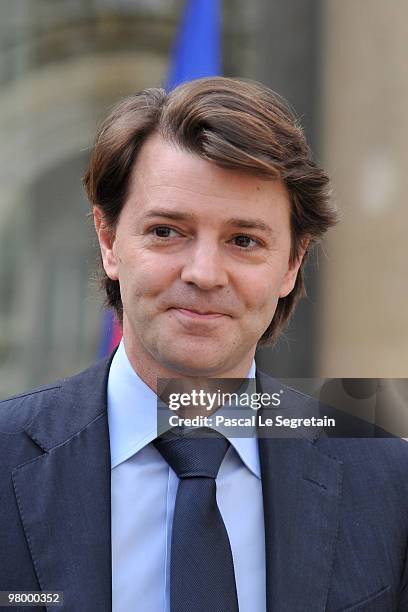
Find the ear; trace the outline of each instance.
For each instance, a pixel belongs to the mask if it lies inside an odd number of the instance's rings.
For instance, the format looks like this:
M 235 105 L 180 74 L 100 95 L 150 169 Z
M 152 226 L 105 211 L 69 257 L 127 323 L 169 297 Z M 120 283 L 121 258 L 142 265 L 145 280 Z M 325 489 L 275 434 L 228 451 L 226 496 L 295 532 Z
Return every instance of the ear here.
M 93 206 L 93 212 L 95 229 L 97 234 L 102 258 L 103 266 L 108 277 L 112 280 L 118 280 L 117 261 L 114 250 L 115 236 L 113 229 L 107 224 L 102 210 L 97 206 Z
M 299 254 L 297 259 L 295 261 L 288 264 L 288 269 L 283 279 L 281 287 L 279 293 L 279 298 L 283 298 L 290 294 L 294 287 L 299 269 L 301 265 L 310 243 L 310 238 L 307 237 L 302 240 L 299 250 Z

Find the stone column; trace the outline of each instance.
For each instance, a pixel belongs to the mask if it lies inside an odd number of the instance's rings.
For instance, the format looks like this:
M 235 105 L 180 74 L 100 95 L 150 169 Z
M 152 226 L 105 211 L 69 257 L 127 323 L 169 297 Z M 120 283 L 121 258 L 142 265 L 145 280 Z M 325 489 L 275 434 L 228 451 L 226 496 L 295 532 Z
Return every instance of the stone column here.
M 408 208 L 408 69 L 408 4 L 403 0 L 386 3 L 380 0 L 326 0 L 323 53 L 324 113 L 322 138 L 326 166 L 332 176 L 337 199 L 342 215 L 342 222 L 331 234 L 325 244 L 326 255 L 321 262 L 323 276 L 322 293 L 320 375 L 338 377 L 408 377 Z

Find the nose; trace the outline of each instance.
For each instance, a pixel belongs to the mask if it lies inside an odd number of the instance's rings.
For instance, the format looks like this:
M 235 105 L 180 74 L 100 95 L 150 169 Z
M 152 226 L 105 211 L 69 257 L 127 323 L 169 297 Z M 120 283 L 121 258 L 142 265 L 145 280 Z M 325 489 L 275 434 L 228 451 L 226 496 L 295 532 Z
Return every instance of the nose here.
M 218 245 L 208 241 L 200 241 L 198 239 L 196 243 L 189 253 L 189 257 L 182 269 L 181 278 L 184 282 L 195 285 L 199 288 L 205 290 L 224 287 L 228 284 L 228 277 L 223 258 Z

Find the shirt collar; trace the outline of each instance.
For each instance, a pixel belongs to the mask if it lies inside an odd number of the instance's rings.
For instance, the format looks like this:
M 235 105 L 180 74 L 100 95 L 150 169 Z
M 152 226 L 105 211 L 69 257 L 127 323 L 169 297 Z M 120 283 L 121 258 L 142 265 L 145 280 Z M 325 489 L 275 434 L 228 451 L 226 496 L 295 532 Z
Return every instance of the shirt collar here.
M 110 441 L 111 463 L 112 469 L 129 458 L 155 439 L 157 435 L 157 396 L 144 382 L 134 370 L 128 359 L 122 339 L 112 361 L 109 373 L 107 393 L 108 401 L 108 417 Z M 258 442 L 256 437 L 239 438 L 226 436 L 248 469 L 257 477 L 261 478 L 258 448 Z M 255 360 L 253 362 L 246 378 L 255 378 L 256 372 Z

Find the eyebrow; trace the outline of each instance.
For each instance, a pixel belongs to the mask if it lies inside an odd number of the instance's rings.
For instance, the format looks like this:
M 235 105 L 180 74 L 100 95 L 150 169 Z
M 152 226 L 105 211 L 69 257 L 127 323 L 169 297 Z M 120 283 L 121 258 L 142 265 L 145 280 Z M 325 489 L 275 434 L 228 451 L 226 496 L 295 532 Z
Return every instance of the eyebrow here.
M 251 229 L 255 229 L 273 234 L 274 234 L 273 229 L 260 218 L 231 218 L 226 221 L 226 225 L 242 228 Z M 194 221 L 196 217 L 193 214 L 167 210 L 168 209 L 155 208 L 146 213 L 145 218 L 161 217 L 173 220 L 190 221 Z
M 267 232 L 274 234 L 273 229 L 261 219 L 255 218 L 233 218 L 228 220 L 227 224 L 242 228 L 256 229 Z
M 162 217 L 174 220 L 188 220 L 192 221 L 195 218 L 193 214 L 189 213 L 183 213 L 175 211 L 170 211 L 166 209 L 157 208 L 153 209 L 146 213 L 145 218 Z

